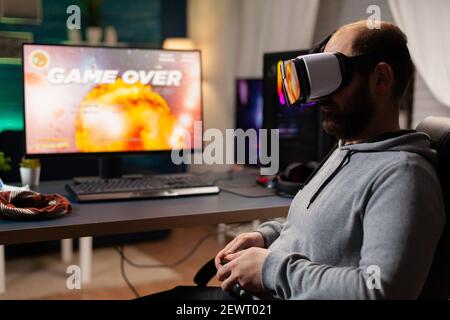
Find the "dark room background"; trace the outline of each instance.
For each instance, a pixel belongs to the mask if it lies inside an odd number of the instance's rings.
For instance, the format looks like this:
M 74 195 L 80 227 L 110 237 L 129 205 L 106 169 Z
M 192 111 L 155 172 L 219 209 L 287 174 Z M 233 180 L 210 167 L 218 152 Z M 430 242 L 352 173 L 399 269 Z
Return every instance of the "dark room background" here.
M 10 39 L 17 38 L 24 42 L 45 43 L 70 43 L 66 21 L 70 14 L 65 13 L 69 5 L 78 5 L 81 10 L 81 28 L 80 32 L 82 39 L 86 39 L 86 30 L 91 26 L 99 26 L 104 30 L 110 26 L 114 27 L 117 35 L 117 41 L 122 45 L 136 47 L 160 48 L 164 39 L 174 37 L 186 37 L 186 0 L 146 0 L 134 1 L 112 0 L 45 0 L 37 1 L 33 0 L 40 8 L 40 21 L 24 21 L 0 18 L 0 150 L 12 158 L 13 171 L 2 174 L 2 179 L 7 182 L 19 181 L 18 168 L 18 162 L 23 153 L 21 140 L 23 127 L 22 119 L 23 115 L 22 110 L 22 65 L 18 45 L 16 52 L 11 52 Z M 61 159 L 44 159 L 42 166 L 42 179 L 70 178 L 71 175 L 95 175 L 98 169 L 96 159 L 78 159 L 75 166 L 73 160 Z M 169 172 L 176 169 L 171 166 L 166 156 L 138 157 L 133 156 L 123 159 L 127 164 L 128 168 L 135 166 L 144 168 L 150 171 L 154 168 Z M 29 5 L 29 0 L 14 0 L 19 6 L 21 1 Z

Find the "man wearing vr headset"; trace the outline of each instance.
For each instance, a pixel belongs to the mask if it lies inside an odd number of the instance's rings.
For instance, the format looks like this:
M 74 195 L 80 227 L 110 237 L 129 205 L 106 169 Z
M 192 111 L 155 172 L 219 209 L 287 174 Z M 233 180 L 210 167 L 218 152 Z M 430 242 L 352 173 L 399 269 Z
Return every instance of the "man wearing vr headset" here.
M 399 109 L 413 73 L 413 66 L 408 52 L 406 36 L 393 24 L 382 22 L 381 29 L 368 29 L 364 20 L 340 28 L 316 49 L 315 53 L 284 62 L 281 67 L 285 96 L 290 104 L 294 105 L 313 101 L 319 104 L 323 112 L 323 129 L 340 139 L 338 146 L 323 162 L 292 202 L 286 224 L 273 221 L 264 223 L 256 231 L 239 235 L 216 255 L 217 276 L 224 290 L 229 291 L 237 285 L 250 292 L 264 292 L 275 298 L 286 299 L 415 299 L 419 297 L 430 269 L 434 253 L 445 223 L 445 216 L 440 185 L 434 169 L 435 157 L 427 135 L 410 130 L 399 130 Z

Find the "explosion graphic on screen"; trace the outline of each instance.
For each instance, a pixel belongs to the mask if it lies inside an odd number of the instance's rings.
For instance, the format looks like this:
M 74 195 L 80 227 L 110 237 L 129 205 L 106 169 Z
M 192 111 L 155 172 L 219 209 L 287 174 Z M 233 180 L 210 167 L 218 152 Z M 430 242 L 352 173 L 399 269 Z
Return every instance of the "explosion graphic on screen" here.
M 95 87 L 85 96 L 81 102 L 76 119 L 76 144 L 80 151 L 87 152 L 100 152 L 154 150 L 167 150 L 172 148 L 170 142 L 176 123 L 176 119 L 163 97 L 152 90 L 151 86 L 139 83 L 127 84 L 119 77 L 113 84 L 102 84 Z

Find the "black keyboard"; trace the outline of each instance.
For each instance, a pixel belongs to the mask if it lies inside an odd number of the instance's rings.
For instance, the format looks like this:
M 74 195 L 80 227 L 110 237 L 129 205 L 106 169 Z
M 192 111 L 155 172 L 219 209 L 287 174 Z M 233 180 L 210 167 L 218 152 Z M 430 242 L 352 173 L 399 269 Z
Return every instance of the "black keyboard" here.
M 66 189 L 80 202 L 108 200 L 114 200 L 140 198 L 154 198 L 171 197 L 193 195 L 216 194 L 220 191 L 219 187 L 205 181 L 199 176 L 191 174 L 169 174 L 167 175 L 160 175 L 142 176 L 107 179 L 94 178 L 88 179 L 83 178 L 74 180 L 66 185 Z

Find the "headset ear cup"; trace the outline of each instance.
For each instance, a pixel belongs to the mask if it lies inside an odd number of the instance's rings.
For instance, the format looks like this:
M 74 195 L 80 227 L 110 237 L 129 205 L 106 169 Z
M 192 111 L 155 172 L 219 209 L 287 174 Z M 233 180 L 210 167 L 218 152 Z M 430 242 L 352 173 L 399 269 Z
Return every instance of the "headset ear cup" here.
M 299 168 L 303 166 L 303 163 L 299 162 L 295 162 L 290 164 L 286 167 L 284 174 L 287 178 L 288 180 L 292 180 L 293 175 L 295 175 L 295 171 Z
M 290 196 L 294 196 L 303 186 L 304 181 L 301 177 L 301 174 L 299 174 L 303 169 L 306 166 L 301 163 L 297 162 L 291 164 L 287 166 L 285 172 L 277 177 L 277 187 L 279 192 L 286 195 Z
M 317 169 L 320 164 L 319 162 L 315 161 L 311 161 L 306 164 L 307 168 L 311 170 L 311 173 Z
M 283 179 L 282 176 L 278 176 L 277 179 L 277 190 L 282 194 L 290 196 L 294 196 L 300 191 L 303 186 L 303 183 L 297 182 L 293 182 Z
M 303 187 L 305 182 L 308 178 L 315 170 L 318 167 L 319 163 L 315 161 L 311 161 L 306 164 L 300 163 L 299 162 L 293 163 L 287 166 L 285 172 L 277 176 L 277 187 L 279 192 L 285 195 L 291 196 L 295 196 Z

